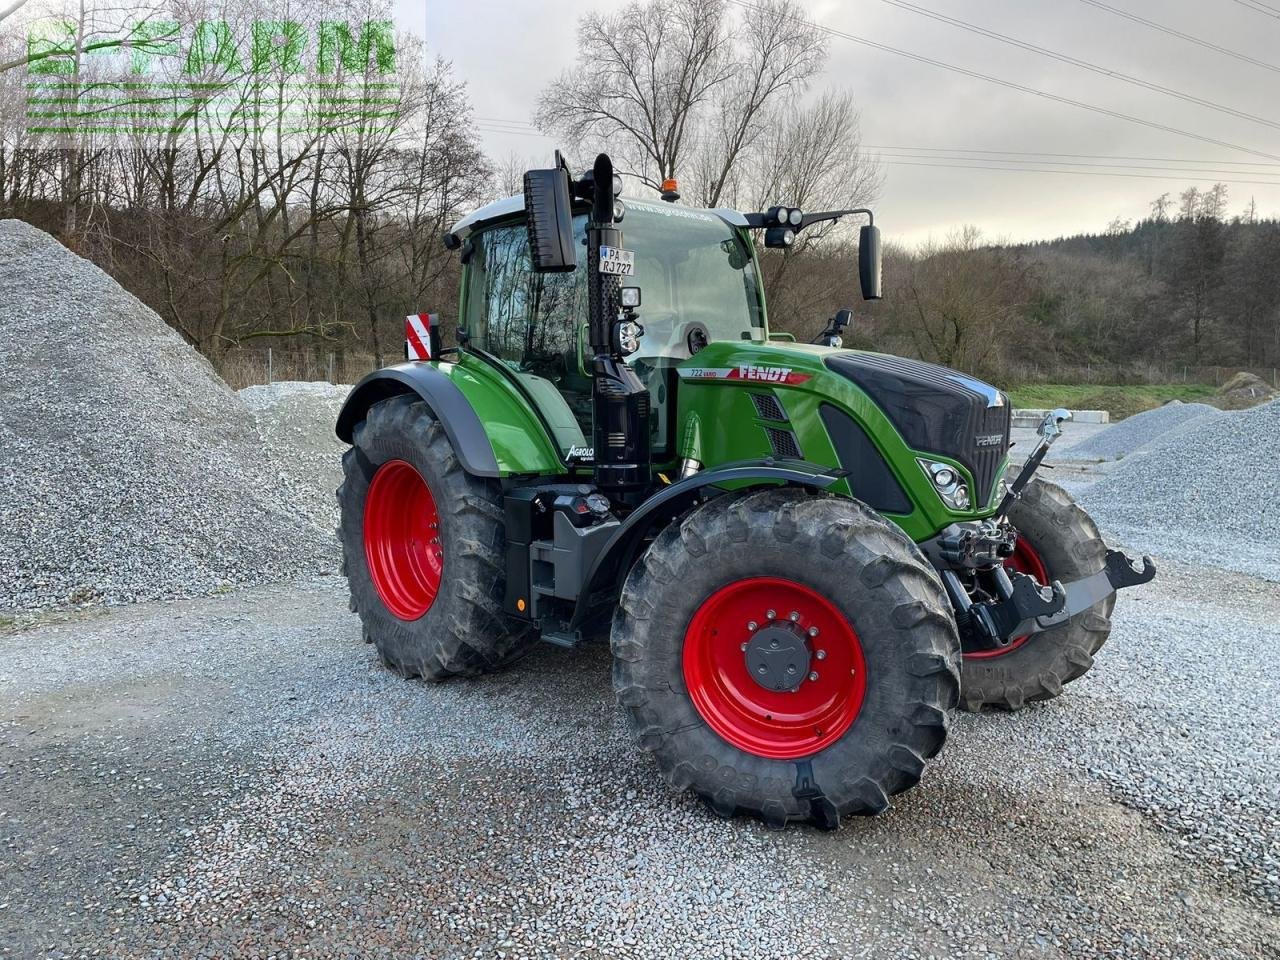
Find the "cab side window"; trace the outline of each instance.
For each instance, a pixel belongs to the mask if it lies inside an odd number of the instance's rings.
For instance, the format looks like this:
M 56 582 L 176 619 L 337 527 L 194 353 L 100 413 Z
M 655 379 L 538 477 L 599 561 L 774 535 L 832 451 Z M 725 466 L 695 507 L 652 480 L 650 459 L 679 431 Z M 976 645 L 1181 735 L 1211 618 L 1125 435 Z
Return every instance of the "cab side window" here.
M 466 325 L 472 344 L 504 361 L 515 374 L 552 429 L 563 453 L 573 446 L 588 445 L 591 432 L 591 383 L 579 367 L 579 330 L 587 317 L 585 273 L 585 255 L 580 255 L 578 269 L 571 273 L 536 273 L 532 267 L 524 224 L 490 228 L 473 236 L 474 252 L 469 261 Z M 575 234 L 584 236 L 585 219 L 575 218 Z

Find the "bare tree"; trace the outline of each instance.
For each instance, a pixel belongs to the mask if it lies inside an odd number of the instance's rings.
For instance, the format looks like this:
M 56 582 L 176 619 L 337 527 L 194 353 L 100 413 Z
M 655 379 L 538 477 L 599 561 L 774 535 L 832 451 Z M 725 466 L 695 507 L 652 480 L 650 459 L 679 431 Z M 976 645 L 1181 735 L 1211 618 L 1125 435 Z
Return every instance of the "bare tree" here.
M 540 96 L 535 120 L 542 129 L 556 133 L 571 149 L 584 150 L 607 147 L 622 169 L 652 186 L 676 175 L 693 150 L 700 134 L 699 121 L 711 110 L 717 95 L 727 87 L 736 65 L 724 0 L 652 0 L 631 3 L 613 15 L 587 14 L 579 23 L 578 64 L 551 84 Z

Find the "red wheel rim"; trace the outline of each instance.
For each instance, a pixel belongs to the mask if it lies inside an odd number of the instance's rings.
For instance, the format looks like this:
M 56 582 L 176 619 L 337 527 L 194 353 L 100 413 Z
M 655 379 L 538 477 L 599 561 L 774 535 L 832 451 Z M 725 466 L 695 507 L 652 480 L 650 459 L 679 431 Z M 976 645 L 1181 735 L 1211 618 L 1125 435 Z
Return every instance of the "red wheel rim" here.
M 1047 569 L 1038 553 L 1026 538 L 1020 535 L 1016 542 L 1014 554 L 1005 561 L 1004 565 L 1007 570 L 1033 576 L 1042 586 L 1050 583 Z M 1000 649 L 985 650 L 969 652 L 964 654 L 965 659 L 988 659 L 1003 656 L 1017 649 L 1033 636 L 1029 634 L 1014 638 L 1008 646 Z
M 859 713 L 866 691 L 865 660 L 857 634 L 837 607 L 812 589 L 785 579 L 763 577 L 740 580 L 722 587 L 703 602 L 690 621 L 683 648 L 683 673 L 691 700 L 708 725 L 728 743 L 751 754 L 772 759 L 792 759 L 815 754 L 842 737 Z M 793 692 L 770 690 L 753 679 L 743 648 L 755 634 L 750 624 L 761 630 L 773 626 L 784 628 L 807 645 L 809 669 Z
M 400 620 L 417 620 L 429 610 L 439 592 L 444 562 L 443 550 L 439 540 L 439 519 L 435 501 L 427 485 L 415 468 L 404 460 L 392 460 L 381 465 L 373 477 L 365 502 L 364 521 L 364 545 L 368 568 L 375 587 L 386 608 Z

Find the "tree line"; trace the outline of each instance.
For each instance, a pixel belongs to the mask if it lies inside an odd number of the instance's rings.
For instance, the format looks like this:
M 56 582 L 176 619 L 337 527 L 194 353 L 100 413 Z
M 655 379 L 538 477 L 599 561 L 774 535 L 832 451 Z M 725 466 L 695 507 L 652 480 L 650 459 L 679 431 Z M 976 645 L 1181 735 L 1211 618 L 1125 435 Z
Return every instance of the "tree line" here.
M 168 8 L 141 2 L 125 27 L 120 6 L 67 3 L 63 46 L 30 44 L 8 21 L 0 43 L 0 214 L 30 220 L 102 266 L 215 362 L 244 345 L 366 351 L 377 364 L 398 358 L 404 314 L 429 309 L 453 320 L 459 262 L 439 242 L 444 229 L 483 202 L 518 191 L 523 170 L 550 157 L 486 157 L 463 80 L 412 37 L 390 30 L 385 0 L 293 0 L 286 18 L 263 0 L 240 0 L 203 11 L 189 1 L 184 15 L 204 25 L 180 42 L 165 35 Z M 974 227 L 916 249 L 887 250 L 884 302 L 851 304 L 856 284 L 855 232 L 844 227 L 806 232 L 788 252 L 762 251 L 772 325 L 810 340 L 839 306 L 856 307 L 850 344 L 920 357 L 1005 380 L 1028 367 L 1086 363 L 1269 366 L 1280 363 L 1280 225 L 1251 209 L 1231 216 L 1225 186 L 1157 198 L 1148 218 L 1094 235 L 1012 246 L 987 243 Z M 587 14 L 578 24 L 578 56 L 539 96 L 535 122 L 582 168 L 606 148 L 640 195 L 675 177 L 687 203 L 758 211 L 780 201 L 812 210 L 870 205 L 883 189 L 883 169 L 862 146 L 857 102 L 848 90 L 812 88 L 827 62 L 826 38 L 791 0 L 762 0 L 741 10 L 722 0 L 637 0 L 614 13 Z M 74 136 L 33 126 L 31 83 L 51 80 L 59 102 L 86 128 Z M 330 44 L 324 75 L 299 70 L 310 35 Z M 125 131 L 84 122 L 104 111 L 129 111 L 135 122 Z M 118 94 L 137 78 L 141 56 L 152 84 L 145 94 Z

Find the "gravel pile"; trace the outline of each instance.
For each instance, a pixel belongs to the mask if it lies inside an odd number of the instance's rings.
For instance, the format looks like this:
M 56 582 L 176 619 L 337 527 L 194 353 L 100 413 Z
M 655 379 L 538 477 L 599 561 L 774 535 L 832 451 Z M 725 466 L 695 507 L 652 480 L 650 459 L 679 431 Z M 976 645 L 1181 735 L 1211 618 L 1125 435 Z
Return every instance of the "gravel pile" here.
M 92 602 L 118 603 L 207 593 L 232 585 L 333 568 L 336 552 L 332 536 L 309 521 L 288 493 L 277 490 L 277 471 L 266 454 L 249 411 L 203 359 L 157 316 L 103 272 L 26 223 L 0 220 L 0 439 L 4 450 L 0 475 L 0 609 L 33 609 Z
M 1062 459 L 1079 460 L 1115 460 L 1129 455 L 1172 431 L 1205 417 L 1221 416 L 1221 411 L 1206 404 L 1174 401 L 1159 407 L 1130 417 L 1089 438 L 1071 446 L 1064 451 Z
M 247 387 L 238 394 L 254 415 L 257 426 L 279 471 L 281 486 L 297 492 L 299 505 L 317 525 L 327 529 L 335 526 L 338 518 L 335 492 L 343 477 L 341 457 L 347 446 L 337 438 L 334 428 L 338 414 L 351 388 L 322 382 L 300 382 L 294 381 Z
M 1107 531 L 1134 547 L 1194 562 L 1205 563 L 1280 581 L 1280 472 L 1275 469 L 1275 437 L 1280 434 L 1280 401 L 1247 410 L 1202 418 L 1164 436 L 1119 463 L 1111 472 L 1079 492 L 1082 503 Z

